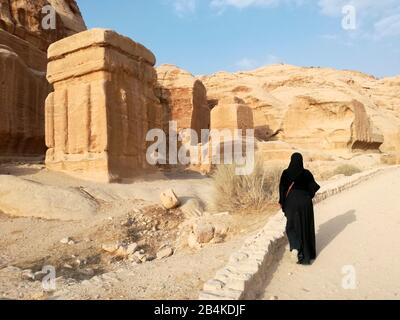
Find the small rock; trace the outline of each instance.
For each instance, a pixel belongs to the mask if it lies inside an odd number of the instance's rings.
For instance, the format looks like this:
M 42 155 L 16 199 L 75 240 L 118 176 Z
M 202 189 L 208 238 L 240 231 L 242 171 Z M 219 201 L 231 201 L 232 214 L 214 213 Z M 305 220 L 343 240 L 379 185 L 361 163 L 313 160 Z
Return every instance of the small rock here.
M 138 245 L 137 243 L 133 243 L 127 246 L 120 246 L 116 252 L 114 253 L 118 256 L 123 257 L 128 257 L 128 256 L 133 254 L 137 251 Z
M 210 223 L 206 222 L 197 222 L 193 227 L 193 232 L 196 238 L 196 241 L 200 244 L 204 244 L 208 243 L 214 238 L 215 230 L 214 226 Z
M 189 235 L 187 242 L 187 243 L 189 247 L 189 248 L 194 249 L 200 249 L 201 247 L 201 246 L 197 241 L 195 234 L 192 231 Z
M 278 300 L 280 299 L 276 296 L 273 296 L 269 298 L 271 299 L 269 300 L 274 301 Z
M 229 228 L 228 224 L 227 224 L 223 222 L 216 222 L 213 224 L 214 228 L 214 237 L 213 242 L 216 243 L 223 243 L 228 234 L 230 228 Z
M 34 273 L 34 280 L 37 281 L 42 281 L 44 277 L 48 275 L 48 273 L 41 271 L 37 271 L 39 272 Z
M 174 254 L 174 250 L 170 247 L 166 247 L 162 249 L 157 253 L 157 259 L 159 260 L 167 258 L 173 255 Z
M 160 198 L 162 204 L 167 210 L 177 208 L 180 204 L 180 202 L 174 191 L 173 192 L 172 188 L 161 193 Z
M 138 251 L 136 252 L 131 256 L 135 257 L 142 263 L 146 262 L 147 260 L 148 262 L 148 257 L 144 252 L 142 249 L 141 251 Z M 135 258 L 133 259 L 137 260 Z
M 34 281 L 35 279 L 35 274 L 31 271 L 33 270 L 24 270 L 21 274 L 21 276 L 23 280 Z
M 94 270 L 90 268 L 86 268 L 86 269 L 79 270 L 79 273 L 85 276 L 92 277 L 95 275 L 95 271 Z
M 102 246 L 102 250 L 109 253 L 115 253 L 120 247 L 121 246 L 117 243 L 106 243 L 108 244 L 103 244 Z
M 84 286 L 90 286 L 91 284 L 91 282 L 87 280 L 85 280 L 81 282 L 81 285 Z
M 141 261 L 136 255 L 132 254 L 133 255 L 130 255 L 128 259 L 130 260 L 128 261 L 131 261 L 133 265 L 136 265 L 141 263 Z
M 138 247 L 138 244 L 136 243 L 131 243 L 133 244 L 129 244 L 127 247 L 127 255 L 129 255 L 133 254 L 137 251 Z
M 69 243 L 72 239 L 68 237 L 64 238 L 59 242 L 62 244 L 69 244 Z

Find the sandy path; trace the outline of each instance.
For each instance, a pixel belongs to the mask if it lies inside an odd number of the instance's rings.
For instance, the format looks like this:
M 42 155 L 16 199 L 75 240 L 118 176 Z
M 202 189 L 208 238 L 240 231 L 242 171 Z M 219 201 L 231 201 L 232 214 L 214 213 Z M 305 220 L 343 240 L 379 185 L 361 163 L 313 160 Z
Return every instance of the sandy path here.
M 308 267 L 302 267 L 292 263 L 287 251 L 282 259 L 267 286 L 264 299 L 270 299 L 274 297 L 282 300 L 287 299 L 400 299 L 400 204 L 400 168 L 378 176 L 348 191 L 333 197 L 316 206 L 317 249 L 320 255 L 313 265 Z M 343 283 L 350 288 L 343 288 Z

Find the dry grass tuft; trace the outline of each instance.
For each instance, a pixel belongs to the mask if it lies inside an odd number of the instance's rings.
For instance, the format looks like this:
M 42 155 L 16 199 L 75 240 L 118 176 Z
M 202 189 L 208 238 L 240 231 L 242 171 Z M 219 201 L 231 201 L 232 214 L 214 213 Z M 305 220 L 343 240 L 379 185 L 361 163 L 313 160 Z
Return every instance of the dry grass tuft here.
M 353 165 L 346 164 L 338 166 L 335 170 L 334 169 L 333 175 L 340 175 L 351 176 L 358 173 L 363 172 L 359 168 Z
M 221 212 L 228 211 L 233 213 L 242 212 L 252 212 L 262 210 L 270 203 L 278 201 L 278 194 L 280 177 L 282 172 L 281 168 L 273 167 L 265 169 L 261 160 L 257 160 L 252 174 L 244 176 L 238 176 L 235 171 L 236 165 L 219 165 L 213 175 L 215 192 L 213 200 L 212 210 Z

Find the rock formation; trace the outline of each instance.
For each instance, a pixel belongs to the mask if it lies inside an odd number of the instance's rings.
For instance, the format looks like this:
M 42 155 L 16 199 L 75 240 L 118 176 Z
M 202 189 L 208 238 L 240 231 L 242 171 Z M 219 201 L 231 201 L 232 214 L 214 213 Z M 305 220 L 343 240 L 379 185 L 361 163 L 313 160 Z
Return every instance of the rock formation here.
M 169 121 L 176 121 L 178 126 L 178 131 L 185 129 L 194 129 L 200 139 L 202 129 L 210 129 L 210 109 L 207 100 L 207 92 L 202 82 L 189 73 L 172 65 L 163 65 L 157 68 L 158 82 L 158 95 L 164 107 L 164 120 L 166 124 Z
M 86 29 L 85 24 L 75 0 L 0 0 L 0 27 L 7 32 L 27 41 L 36 48 L 45 52 L 50 44 L 58 40 Z M 51 12 L 46 10 L 46 6 L 51 6 L 56 13 L 55 28 L 44 28 L 42 23 L 44 18 Z
M 14 157 L 19 156 L 37 156 L 44 155 L 46 149 L 44 139 L 44 105 L 46 97 L 50 91 L 50 86 L 47 81 L 45 75 L 47 64 L 46 50 L 51 43 L 68 35 L 81 31 L 86 28 L 77 6 L 74 0 L 0 0 L 0 110 L 3 115 L 0 120 L 0 156 Z M 56 13 L 56 28 L 45 30 L 42 26 L 42 20 L 48 12 L 42 12 L 42 7 L 52 4 Z
M 54 87 L 54 92 L 49 95 L 46 102 L 46 142 L 48 149 L 46 157 L 46 166 L 53 170 L 66 171 L 80 176 L 103 181 L 113 181 L 125 178 L 131 178 L 147 169 L 146 153 L 147 149 L 146 134 L 151 128 L 161 128 L 161 106 L 154 93 L 156 84 L 155 57 L 151 52 L 141 45 L 110 30 L 94 29 L 64 39 L 51 45 L 48 52 L 49 61 L 47 78 Z
M 206 86 L 210 103 L 214 104 L 226 97 L 238 97 L 253 109 L 255 129 L 257 138 L 264 141 L 286 141 L 303 148 L 318 149 L 322 148 L 333 153 L 341 152 L 344 148 L 349 152 L 360 149 L 368 152 L 372 150 L 388 153 L 400 153 L 400 78 L 388 78 L 380 80 L 368 75 L 352 71 L 341 71 L 325 68 L 305 68 L 286 65 L 274 65 L 252 71 L 233 73 L 222 72 L 200 78 Z
M 309 97 L 297 97 L 289 107 L 283 122 L 283 126 L 282 139 L 299 149 L 308 150 L 327 150 L 334 151 L 350 149 L 351 150 L 378 150 L 383 142 L 383 137 L 376 128 L 374 128 L 366 112 L 364 105 L 357 101 L 345 102 L 319 102 Z
M 44 102 L 50 87 L 43 72 L 39 73 L 26 64 L 22 58 L 13 51 L 10 47 L 0 44 L 0 111 L 2 115 L 0 118 L 0 156 L 31 155 L 45 154 L 44 135 Z M 26 45 L 28 56 L 30 48 L 26 43 L 21 41 L 15 37 L 14 44 L 20 43 L 22 47 Z M 4 34 L 0 30 L 0 40 Z

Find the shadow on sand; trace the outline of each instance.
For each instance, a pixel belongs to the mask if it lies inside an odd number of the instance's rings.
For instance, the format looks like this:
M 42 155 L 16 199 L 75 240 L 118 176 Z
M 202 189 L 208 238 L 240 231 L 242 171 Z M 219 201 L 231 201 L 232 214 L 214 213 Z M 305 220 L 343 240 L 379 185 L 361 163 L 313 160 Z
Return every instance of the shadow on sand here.
M 357 219 L 355 210 L 351 210 L 341 215 L 337 216 L 323 224 L 319 228 L 317 235 L 317 250 L 319 254 L 342 232 L 346 229 L 347 226 L 357 221 Z

